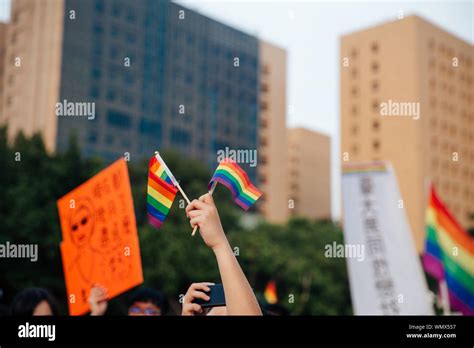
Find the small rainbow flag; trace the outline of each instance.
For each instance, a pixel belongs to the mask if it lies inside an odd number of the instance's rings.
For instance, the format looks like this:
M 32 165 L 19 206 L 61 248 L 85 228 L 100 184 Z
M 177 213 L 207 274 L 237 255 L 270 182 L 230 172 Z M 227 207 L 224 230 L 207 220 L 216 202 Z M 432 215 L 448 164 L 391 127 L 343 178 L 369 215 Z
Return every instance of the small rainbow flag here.
M 175 186 L 177 184 L 176 180 L 167 167 L 160 155 L 157 153 L 150 159 L 148 178 L 147 199 L 148 222 L 156 228 L 160 228 L 170 210 L 178 190 Z
M 258 199 L 262 194 L 251 182 L 247 174 L 236 162 L 228 158 L 226 158 L 220 162 L 215 172 L 208 185 L 209 190 L 212 190 L 212 186 L 219 182 L 231 191 L 235 202 L 245 210 L 248 210 Z
M 264 293 L 265 300 L 270 304 L 275 304 L 278 302 L 278 298 L 276 289 L 276 285 L 275 281 L 269 281 L 266 286 Z
M 423 263 L 425 270 L 439 281 L 445 279 L 448 289 L 450 306 L 466 315 L 474 315 L 474 241 L 462 227 L 458 223 L 438 197 L 432 185 L 426 215 L 426 231 L 425 252 L 423 256 Z

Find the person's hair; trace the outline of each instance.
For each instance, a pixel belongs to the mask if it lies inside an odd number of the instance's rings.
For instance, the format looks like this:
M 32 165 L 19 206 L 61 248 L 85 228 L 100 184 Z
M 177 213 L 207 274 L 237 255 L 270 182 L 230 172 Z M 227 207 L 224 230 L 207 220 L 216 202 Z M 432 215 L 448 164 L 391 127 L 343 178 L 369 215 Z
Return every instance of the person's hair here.
M 150 288 L 140 288 L 133 293 L 129 299 L 128 308 L 129 308 L 136 302 L 150 302 L 156 306 L 160 308 L 162 315 L 167 311 L 167 305 L 165 297 L 160 291 Z
M 21 316 L 32 316 L 35 309 L 40 302 L 45 301 L 49 304 L 53 315 L 58 315 L 58 306 L 56 301 L 52 295 L 46 290 L 42 288 L 27 288 L 22 291 L 16 295 L 11 304 L 11 314 Z

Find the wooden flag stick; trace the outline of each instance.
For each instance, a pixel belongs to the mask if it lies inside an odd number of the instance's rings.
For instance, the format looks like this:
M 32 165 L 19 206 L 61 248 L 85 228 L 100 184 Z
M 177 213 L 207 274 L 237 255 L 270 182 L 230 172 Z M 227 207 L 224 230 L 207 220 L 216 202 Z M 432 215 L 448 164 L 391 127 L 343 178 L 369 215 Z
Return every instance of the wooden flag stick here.
M 215 189 L 217 183 L 218 182 L 214 181 L 209 191 L 209 194 L 212 195 Z M 198 228 L 198 225 L 196 225 L 193 230 L 192 232 L 192 236 L 194 236 Z
M 189 199 L 180 186 L 179 183 L 178 183 L 176 187 L 177 187 L 180 192 L 188 204 L 190 204 L 190 200 Z
M 180 186 L 179 183 L 174 177 L 171 172 L 166 165 L 159 155 L 159 151 L 155 151 L 155 156 L 158 156 L 161 164 L 163 165 L 167 174 L 171 180 L 174 186 L 177 188 L 188 204 L 190 204 L 190 200 L 189 199 L 183 190 Z

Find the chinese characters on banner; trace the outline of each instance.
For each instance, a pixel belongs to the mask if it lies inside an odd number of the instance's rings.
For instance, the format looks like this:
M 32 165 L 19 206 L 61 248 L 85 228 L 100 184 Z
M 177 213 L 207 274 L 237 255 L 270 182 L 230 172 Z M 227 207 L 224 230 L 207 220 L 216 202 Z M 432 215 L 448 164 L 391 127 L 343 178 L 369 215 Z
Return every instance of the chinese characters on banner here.
M 354 315 L 431 315 L 433 311 L 426 282 L 410 231 L 394 171 L 390 164 L 383 162 L 370 162 L 368 163 L 353 163 L 343 167 L 342 184 L 343 203 L 344 237 L 345 243 L 349 245 L 364 245 L 365 256 L 362 260 L 348 257 L 347 262 Z
M 89 311 L 88 299 L 91 287 L 96 283 L 108 289 L 109 298 L 114 297 L 127 290 L 142 283 L 143 279 L 138 237 L 129 178 L 126 161 L 122 158 L 105 169 L 58 200 L 58 207 L 62 233 L 62 241 L 60 247 L 68 296 L 69 314 L 74 315 L 82 315 Z

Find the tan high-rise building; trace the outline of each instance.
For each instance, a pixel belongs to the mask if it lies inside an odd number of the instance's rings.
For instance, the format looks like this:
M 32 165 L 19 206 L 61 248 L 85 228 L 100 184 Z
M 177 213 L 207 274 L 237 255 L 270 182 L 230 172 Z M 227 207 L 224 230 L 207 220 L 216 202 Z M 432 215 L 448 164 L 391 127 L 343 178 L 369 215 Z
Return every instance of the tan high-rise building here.
M 288 202 L 288 180 L 287 155 L 286 102 L 286 68 L 287 58 L 286 51 L 266 42 L 260 41 L 261 76 L 260 77 L 260 96 L 259 159 L 258 166 L 259 188 L 264 192 L 259 205 L 260 211 L 268 221 L 280 223 L 287 221 L 289 215 Z
M 344 36 L 341 43 L 341 157 L 343 161 L 388 160 L 394 165 L 401 193 L 418 252 L 423 250 L 425 212 L 428 182 L 432 181 L 451 211 L 464 227 L 468 227 L 468 213 L 474 211 L 474 91 L 473 46 L 417 16 L 412 16 L 391 22 Z
M 55 0 L 14 0 L 11 5 L 11 19 L 6 31 L 6 47 L 4 71 L 3 111 L 0 116 L 0 124 L 7 123 L 10 137 L 12 137 L 21 129 L 27 136 L 39 131 L 43 136 L 46 148 L 51 151 L 55 149 L 57 118 L 54 111 L 54 107 L 59 98 L 63 15 L 63 1 Z
M 294 203 L 294 208 L 290 210 L 292 216 L 300 216 L 312 219 L 331 219 L 331 204 L 330 155 L 330 137 L 320 133 L 301 128 L 288 129 L 289 177 L 290 198 Z

